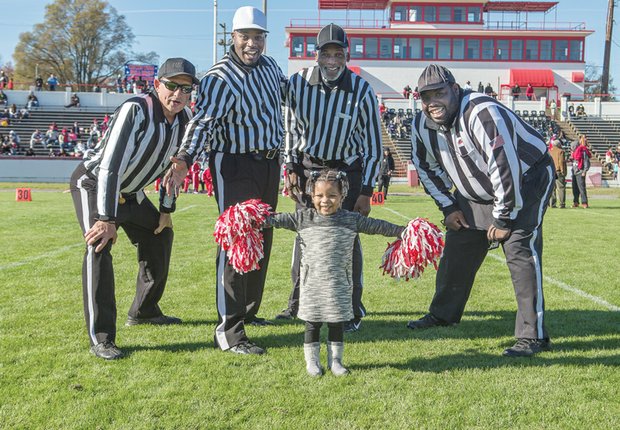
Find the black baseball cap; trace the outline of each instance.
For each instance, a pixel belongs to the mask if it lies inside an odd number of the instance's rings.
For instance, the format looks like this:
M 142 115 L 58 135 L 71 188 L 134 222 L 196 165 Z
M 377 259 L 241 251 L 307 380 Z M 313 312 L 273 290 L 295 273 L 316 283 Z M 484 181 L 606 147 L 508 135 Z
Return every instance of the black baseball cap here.
M 346 34 L 344 30 L 339 26 L 333 23 L 331 23 L 326 26 L 322 28 L 318 34 L 317 39 L 317 44 L 316 49 L 320 49 L 328 44 L 335 44 L 341 47 L 346 48 L 348 47 L 348 43 Z
M 195 67 L 192 63 L 185 59 L 180 57 L 178 58 L 170 58 L 165 61 L 159 68 L 158 73 L 158 79 L 164 78 L 168 78 L 181 75 L 185 75 L 190 76 L 194 84 L 199 84 L 200 82 L 196 77 L 196 72 Z
M 418 91 L 420 92 L 437 89 L 442 87 L 446 84 L 452 84 L 456 82 L 454 77 L 450 71 L 442 65 L 432 64 L 425 68 L 418 80 Z

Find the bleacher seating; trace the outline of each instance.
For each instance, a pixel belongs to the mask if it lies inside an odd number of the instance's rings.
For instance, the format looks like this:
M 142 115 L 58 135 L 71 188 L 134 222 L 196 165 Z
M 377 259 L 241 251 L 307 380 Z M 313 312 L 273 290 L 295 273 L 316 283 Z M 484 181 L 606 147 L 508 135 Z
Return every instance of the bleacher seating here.
M 106 113 L 110 115 L 113 113 L 113 109 L 83 108 L 49 108 L 41 107 L 31 110 L 29 119 L 16 120 L 12 120 L 10 126 L 0 129 L 0 133 L 7 134 L 10 130 L 14 130 L 18 135 L 21 141 L 21 150 L 19 156 L 23 154 L 29 146 L 30 138 L 33 132 L 37 129 L 44 134 L 47 130 L 51 123 L 55 122 L 61 131 L 63 127 L 69 129 L 77 121 L 80 128 L 86 129 L 91 127 L 94 118 L 96 118 L 100 124 Z M 41 145 L 35 145 L 34 150 L 36 156 L 48 156 L 51 149 L 58 153 L 59 149 L 58 144 L 51 148 L 45 148 Z M 80 140 L 85 142 L 89 137 L 82 135 Z

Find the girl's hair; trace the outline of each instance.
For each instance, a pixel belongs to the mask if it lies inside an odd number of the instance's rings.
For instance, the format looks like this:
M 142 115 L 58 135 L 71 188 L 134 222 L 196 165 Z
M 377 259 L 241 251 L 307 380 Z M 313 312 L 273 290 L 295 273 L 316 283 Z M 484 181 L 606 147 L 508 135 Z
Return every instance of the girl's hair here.
M 306 194 L 312 196 L 314 193 L 316 183 L 321 181 L 328 182 L 336 182 L 344 199 L 348 193 L 349 187 L 349 182 L 346 173 L 333 169 L 324 169 L 320 171 L 311 171 L 306 186 Z

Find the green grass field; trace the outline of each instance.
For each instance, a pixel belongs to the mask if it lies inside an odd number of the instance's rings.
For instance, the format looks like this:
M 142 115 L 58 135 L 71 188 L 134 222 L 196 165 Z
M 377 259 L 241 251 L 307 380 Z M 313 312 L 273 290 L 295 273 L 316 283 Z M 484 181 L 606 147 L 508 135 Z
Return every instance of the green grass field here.
M 64 186 L 38 185 L 33 191 L 33 202 L 15 202 L 14 184 L 2 184 L 0 192 L 0 413 L 0 428 L 35 429 L 324 429 L 500 429 L 620 429 L 620 242 L 619 238 L 620 190 L 591 190 L 591 209 L 550 210 L 545 218 L 544 251 L 546 318 L 554 350 L 526 360 L 501 358 L 502 349 L 512 344 L 516 306 L 509 274 L 501 250 L 493 251 L 480 270 L 461 325 L 413 333 L 405 327 L 407 321 L 424 315 L 433 293 L 435 272 L 430 268 L 420 280 L 400 283 L 381 275 L 378 266 L 388 238 L 364 235 L 365 285 L 364 301 L 369 313 L 359 332 L 346 335 L 345 363 L 353 374 L 341 379 L 328 375 L 315 380 L 306 375 L 303 358 L 303 325 L 301 321 L 278 322 L 272 327 L 247 327 L 250 338 L 268 349 L 267 356 L 239 356 L 214 349 L 212 337 L 217 316 L 215 307 L 213 226 L 217 212 L 214 200 L 202 195 L 181 195 L 174 219 L 176 237 L 168 286 L 160 306 L 166 313 L 183 318 L 183 325 L 170 327 L 123 326 L 132 299 L 137 268 L 134 249 L 122 232 L 114 249 L 118 313 L 117 342 L 129 357 L 108 363 L 89 354 L 82 308 L 81 279 L 82 240 L 69 193 L 63 193 Z M 271 318 L 285 306 L 290 289 L 289 272 L 292 233 L 278 229 L 260 316 Z M 420 215 L 438 223 L 441 215 L 430 199 L 414 189 L 415 195 L 391 196 L 386 207 L 374 207 L 371 215 L 398 223 Z M 292 203 L 281 198 L 279 211 L 292 210 Z M 410 191 L 408 187 L 395 185 L 393 191 Z

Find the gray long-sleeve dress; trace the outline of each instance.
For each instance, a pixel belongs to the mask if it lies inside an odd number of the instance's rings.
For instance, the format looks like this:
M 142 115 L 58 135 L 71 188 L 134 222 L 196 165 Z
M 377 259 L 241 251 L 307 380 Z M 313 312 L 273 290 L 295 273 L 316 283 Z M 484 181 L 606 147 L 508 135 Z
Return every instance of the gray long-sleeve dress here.
M 293 213 L 281 213 L 268 217 L 266 225 L 296 231 L 300 237 L 301 251 L 300 300 L 298 317 L 303 320 L 313 322 L 336 322 L 347 321 L 353 319 L 352 302 L 352 254 L 355 237 L 359 233 L 378 234 L 390 237 L 398 237 L 405 228 L 385 221 L 369 218 L 355 212 L 341 210 L 330 216 L 322 216 L 314 209 L 300 209 Z

